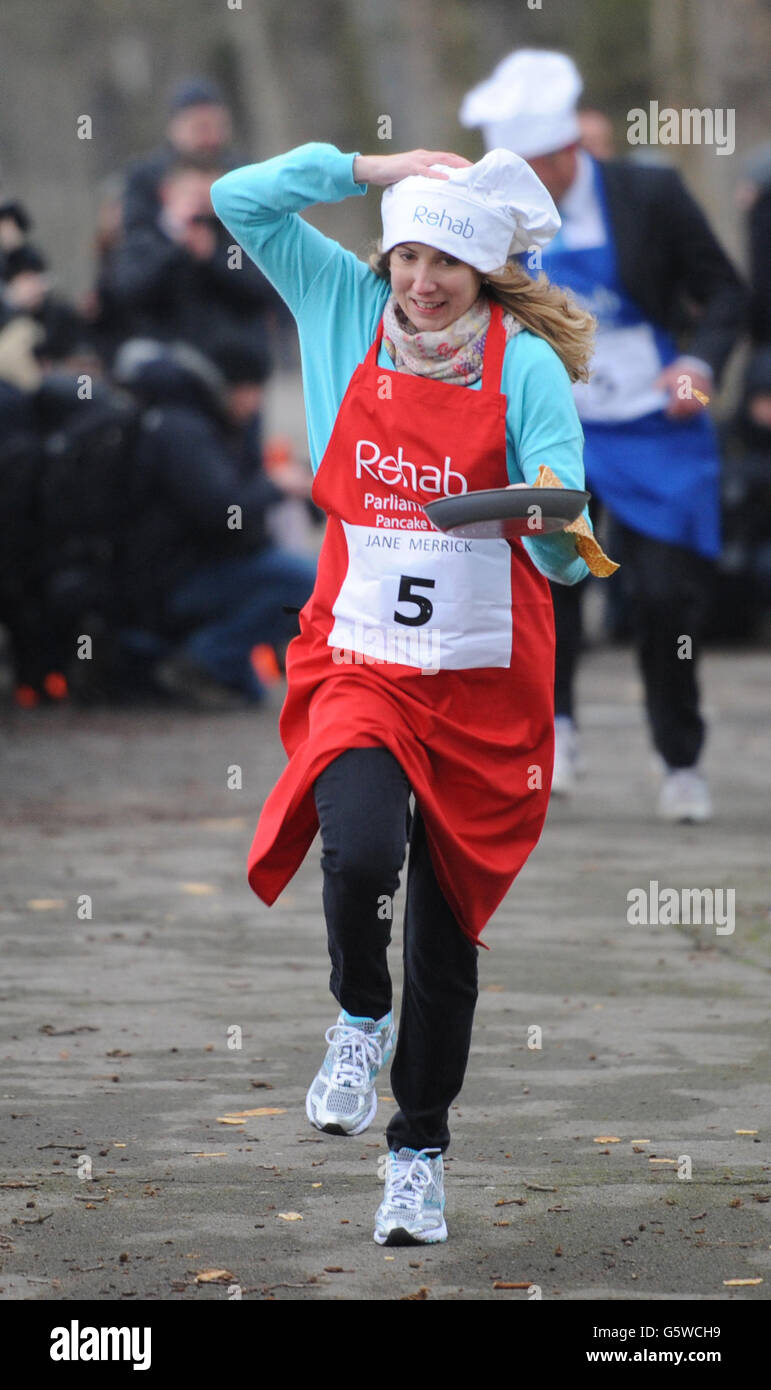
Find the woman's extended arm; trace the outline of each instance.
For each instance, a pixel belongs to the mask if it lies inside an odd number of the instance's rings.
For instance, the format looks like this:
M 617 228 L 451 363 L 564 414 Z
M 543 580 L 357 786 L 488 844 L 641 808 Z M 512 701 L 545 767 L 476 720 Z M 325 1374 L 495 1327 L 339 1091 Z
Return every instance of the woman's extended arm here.
M 383 187 L 416 172 L 443 180 L 447 175 L 429 169 L 431 162 L 462 166 L 470 161 L 451 153 L 418 150 L 391 156 L 344 154 L 331 144 L 312 142 L 263 162 L 235 169 L 214 182 L 209 193 L 217 216 L 275 286 L 295 316 L 315 278 L 325 270 L 333 271 L 337 294 L 349 279 L 352 288 L 368 274 L 368 266 L 296 215 L 301 209 L 320 203 L 336 202 L 350 196 L 366 194 L 368 184 Z
M 337 273 L 355 280 L 371 274 L 365 264 L 297 215 L 298 211 L 318 203 L 337 202 L 349 196 L 366 194 L 366 185 L 353 180 L 354 154 L 343 154 L 333 145 L 313 142 L 263 162 L 236 168 L 214 182 L 209 193 L 217 216 L 274 285 L 295 316 L 315 278 L 333 262 Z

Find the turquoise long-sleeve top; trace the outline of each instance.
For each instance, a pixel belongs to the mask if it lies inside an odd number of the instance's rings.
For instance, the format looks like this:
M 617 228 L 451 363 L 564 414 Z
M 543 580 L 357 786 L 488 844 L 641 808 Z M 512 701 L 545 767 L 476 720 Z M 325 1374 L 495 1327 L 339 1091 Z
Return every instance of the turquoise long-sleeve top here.
M 372 343 L 391 287 L 365 263 L 297 215 L 309 205 L 365 195 L 368 187 L 353 180 L 354 154 L 344 153 L 331 144 L 312 142 L 270 159 L 230 171 L 211 185 L 210 197 L 217 216 L 282 296 L 297 321 L 311 463 L 314 475 L 322 459 L 350 378 Z M 508 480 L 533 484 L 542 462 L 554 470 L 566 487 L 584 488 L 583 435 L 566 369 L 549 343 L 524 329 L 506 343 L 500 390 L 505 394 Z M 547 578 L 574 585 L 589 572 L 570 533 L 560 532 L 522 541 L 532 561 Z M 393 362 L 382 344 L 377 364 L 393 371 Z M 481 389 L 481 379 L 465 389 Z

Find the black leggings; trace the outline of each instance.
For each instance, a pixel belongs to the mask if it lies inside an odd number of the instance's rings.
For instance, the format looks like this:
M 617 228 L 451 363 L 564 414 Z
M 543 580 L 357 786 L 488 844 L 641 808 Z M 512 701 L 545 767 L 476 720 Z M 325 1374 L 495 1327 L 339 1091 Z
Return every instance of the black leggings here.
M 654 745 L 668 766 L 675 768 L 691 767 L 697 762 L 705 739 L 705 725 L 700 711 L 697 665 L 714 574 L 713 563 L 693 551 L 650 538 L 614 521 L 608 548 L 621 565 L 618 578 L 631 603 L 639 665 L 644 684 L 647 715 Z M 577 586 L 552 585 L 556 633 L 555 714 L 573 716 L 573 685 L 581 647 L 581 599 L 587 585 L 582 580 Z M 690 638 L 689 647 L 681 639 Z
M 314 790 L 322 837 L 323 900 L 331 962 L 330 988 L 339 1005 L 352 1015 L 379 1019 L 392 1008 L 392 988 L 387 962 L 393 907 L 408 840 L 410 844 L 403 937 L 404 974 L 397 1046 L 391 1069 L 391 1088 L 399 1108 L 385 1131 L 390 1149 L 435 1147 L 445 1151 L 449 1144 L 448 1112 L 464 1081 L 477 994 L 477 946 L 463 934 L 437 883 L 419 807 L 409 814 L 410 783 L 396 758 L 385 747 L 353 748 L 335 758 L 315 781 Z

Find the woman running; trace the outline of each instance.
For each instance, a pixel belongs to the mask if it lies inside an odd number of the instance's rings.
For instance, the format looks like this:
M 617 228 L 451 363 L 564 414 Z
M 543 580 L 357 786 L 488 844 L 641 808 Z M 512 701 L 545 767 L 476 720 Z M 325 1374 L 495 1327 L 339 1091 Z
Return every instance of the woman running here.
M 373 1237 L 380 1244 L 445 1241 L 443 1155 L 449 1145 L 448 1112 L 464 1081 L 475 1007 L 479 935 L 534 847 L 545 820 L 552 771 L 554 630 L 548 579 L 574 585 L 588 572 L 568 532 L 517 540 L 460 541 L 433 528 L 422 507 L 439 496 L 534 482 L 543 463 L 568 487 L 583 488 L 582 435 L 569 383 L 586 378 L 594 321 L 541 276 L 538 283 L 507 257 L 545 245 L 560 223 L 546 188 L 516 154 L 496 149 L 475 165 L 455 154 L 420 150 L 391 156 L 346 154 L 329 144 L 313 143 L 224 175 L 210 189 L 215 212 L 284 298 L 298 324 L 315 502 L 328 516 L 315 587 L 286 656 L 288 688 L 278 727 L 290 762 L 265 802 L 248 857 L 248 883 L 271 905 L 300 866 L 320 827 L 331 992 L 341 1008 L 305 1104 L 310 1123 L 331 1134 L 360 1134 L 376 1116 L 376 1077 L 393 1055 L 391 1086 L 398 1108 L 386 1129 L 390 1157 Z M 382 187 L 383 240 L 367 265 L 297 215 L 306 206 L 365 194 L 369 185 Z M 404 977 L 397 1046 L 387 957 L 392 910 L 409 841 L 404 928 Z

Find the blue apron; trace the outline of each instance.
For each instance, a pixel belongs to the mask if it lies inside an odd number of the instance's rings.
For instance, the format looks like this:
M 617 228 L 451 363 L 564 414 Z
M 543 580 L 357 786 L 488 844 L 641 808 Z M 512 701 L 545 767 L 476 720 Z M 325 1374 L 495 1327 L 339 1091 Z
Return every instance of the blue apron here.
M 601 165 L 592 159 L 595 188 L 600 203 L 606 235 L 605 245 L 582 249 L 565 249 L 561 232 L 542 250 L 543 268 L 551 281 L 569 288 L 598 319 L 597 352 L 593 362 L 597 369 L 588 385 L 576 384 L 574 393 L 585 437 L 584 461 L 588 486 L 620 521 L 637 531 L 713 558 L 720 550 L 720 464 L 715 429 L 706 410 L 685 421 L 670 420 L 661 408 L 663 397 L 651 387 L 656 375 L 679 355 L 671 335 L 647 320 L 620 281 Z

